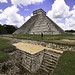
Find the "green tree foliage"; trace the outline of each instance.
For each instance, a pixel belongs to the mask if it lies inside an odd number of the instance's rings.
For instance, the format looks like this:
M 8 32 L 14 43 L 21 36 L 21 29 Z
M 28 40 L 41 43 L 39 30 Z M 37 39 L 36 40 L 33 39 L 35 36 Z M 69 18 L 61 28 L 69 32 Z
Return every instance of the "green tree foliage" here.
M 8 25 L 4 24 L 3 27 L 0 23 L 0 34 L 11 34 L 17 30 L 18 28 L 12 25 Z
M 75 30 L 66 30 L 65 32 L 71 33 L 75 33 Z
M 3 26 L 6 30 L 8 33 L 9 34 L 11 34 L 16 31 L 14 30 L 18 30 L 16 29 L 18 28 L 12 25 L 5 25 L 7 24 L 3 25 Z
M 0 24 L 0 34 L 7 34 L 7 32 L 5 28 Z

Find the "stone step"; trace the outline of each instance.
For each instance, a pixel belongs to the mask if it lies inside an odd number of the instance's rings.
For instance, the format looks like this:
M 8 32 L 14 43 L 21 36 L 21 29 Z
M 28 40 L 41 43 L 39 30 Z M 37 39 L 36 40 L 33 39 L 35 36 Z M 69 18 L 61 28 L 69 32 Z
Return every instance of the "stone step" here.
M 33 29 L 37 29 L 38 28 L 42 30 L 42 29 L 45 29 L 46 30 L 49 29 L 49 27 L 44 25 L 42 25 L 40 26 L 40 25 L 35 26 Z M 39 27 L 41 27 L 41 28 L 39 28 Z M 48 28 L 46 29 L 46 28 Z
M 54 68 L 56 66 L 45 63 L 42 63 L 41 67 L 42 66 L 49 67 L 50 68 Z
M 50 72 L 46 69 L 41 67 L 40 68 L 39 70 L 42 70 L 48 73 Z
M 53 57 L 54 56 L 49 56 L 45 55 L 44 58 L 56 61 L 57 62 L 59 58 Z
M 53 56 L 58 58 L 60 55 L 58 54 L 53 54 L 55 53 L 52 54 L 48 52 L 45 52 L 46 56 L 47 55 Z
M 38 31 L 37 32 L 34 28 L 34 30 L 32 30 L 32 32 L 39 33 L 43 32 L 43 33 L 47 33 L 46 29 L 45 31 L 42 30 Z
M 51 55 L 45 54 L 44 57 L 53 58 L 59 59 L 58 58 L 60 57 L 53 55 Z
M 59 57 L 56 57 L 52 55 L 46 55 L 45 53 L 44 58 L 53 59 L 57 61 L 58 58 L 59 60 Z
M 59 60 L 53 59 L 55 58 L 49 59 L 45 58 L 44 57 L 45 61 L 53 62 L 57 62 Z
M 38 28 L 33 28 L 33 32 L 34 31 L 37 29 L 40 29 L 35 32 L 47 31 L 46 32 L 48 31 L 48 27 L 41 28 L 37 27 Z M 47 29 L 46 30 L 46 28 L 47 28 Z
M 53 49 L 54 50 L 56 51 L 49 51 L 49 50 L 44 53 L 51 54 L 59 56 L 64 52 L 58 52 L 61 50 L 57 50 Z
M 40 68 L 44 70 L 46 70 L 46 72 L 50 72 L 55 68 L 48 67 L 43 65 L 42 64 Z
M 42 27 L 39 29 L 44 29 L 48 30 L 46 28 L 50 29 L 49 28 L 49 27 L 44 24 L 43 25 L 39 26 L 41 25 L 36 25 L 34 28 L 36 29 L 40 27 Z
M 57 62 L 58 60 L 58 59 L 50 57 L 44 57 L 44 60 L 51 61 Z
M 44 63 L 51 65 L 55 65 L 53 66 L 57 65 L 54 63 L 48 62 L 50 61 L 43 61 L 42 65 L 43 64 L 46 64 Z
M 53 63 L 55 63 L 56 65 L 57 61 L 56 60 L 44 58 L 43 60 L 46 61 Z

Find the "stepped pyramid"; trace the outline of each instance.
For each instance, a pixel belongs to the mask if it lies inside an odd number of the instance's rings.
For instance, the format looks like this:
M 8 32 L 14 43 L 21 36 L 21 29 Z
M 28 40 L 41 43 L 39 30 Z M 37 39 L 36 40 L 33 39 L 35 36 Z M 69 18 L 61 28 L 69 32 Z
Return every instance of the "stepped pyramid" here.
M 33 16 L 25 23 L 16 31 L 15 30 L 14 34 L 34 34 L 32 33 L 38 34 L 42 34 L 40 33 L 47 34 L 60 34 L 65 32 L 55 23 L 48 17 L 46 16 L 46 12 L 44 10 L 40 9 L 37 9 L 39 10 L 33 11 Z

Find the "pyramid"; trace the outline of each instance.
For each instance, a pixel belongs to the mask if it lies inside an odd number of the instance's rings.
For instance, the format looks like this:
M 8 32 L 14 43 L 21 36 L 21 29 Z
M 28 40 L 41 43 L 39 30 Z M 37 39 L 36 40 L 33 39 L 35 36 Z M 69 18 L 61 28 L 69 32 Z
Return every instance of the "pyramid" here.
M 54 22 L 47 16 L 46 17 L 46 12 L 44 10 L 40 9 L 33 11 L 33 16 L 26 22 L 17 30 L 12 34 L 35 34 L 33 33 L 38 34 L 42 34 L 40 33 L 47 34 L 60 34 L 65 32 Z

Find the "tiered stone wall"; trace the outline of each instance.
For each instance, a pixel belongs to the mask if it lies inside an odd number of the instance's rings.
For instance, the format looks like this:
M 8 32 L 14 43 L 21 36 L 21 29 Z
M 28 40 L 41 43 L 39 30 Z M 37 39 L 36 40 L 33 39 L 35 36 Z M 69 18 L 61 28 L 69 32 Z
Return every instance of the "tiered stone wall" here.
M 25 52 L 23 53 L 22 66 L 32 73 L 35 73 L 39 68 L 41 64 L 43 59 L 44 51 L 42 51 L 38 53 L 32 55 Z
M 32 44 L 36 45 L 40 45 L 50 48 L 58 50 L 67 51 L 75 51 L 75 46 L 70 46 L 64 45 L 60 45 L 52 43 L 48 43 L 36 41 L 28 40 L 26 40 L 14 39 L 12 43 L 17 42 L 23 42 Z
M 7 54 L 9 54 L 10 58 L 9 60 L 4 62 L 5 63 L 0 63 L 0 73 L 3 75 L 48 75 L 48 72 L 50 75 L 51 71 L 52 73 L 57 64 L 58 60 L 61 55 L 61 54 L 54 51 L 44 50 L 43 50 L 40 52 L 33 55 L 30 54 L 25 52 L 18 49 L 15 49 L 17 50 L 13 50 L 15 51 Z M 48 44 L 43 42 L 39 42 L 35 41 L 27 40 L 13 39 L 13 41 L 11 37 L 12 43 L 19 42 L 32 43 L 30 44 L 42 45 L 46 47 L 53 48 L 59 50 L 67 51 L 65 50 L 75 51 L 75 47 L 70 46 L 72 47 L 66 46 L 58 45 L 50 43 Z M 2 66 L 5 64 L 8 68 L 8 70 L 4 73 L 6 74 L 1 73 Z
M 23 42 L 28 43 L 36 45 L 41 45 L 46 47 L 51 48 L 58 50 L 67 51 L 75 51 L 75 46 L 60 45 L 51 43 L 40 42 L 38 41 L 27 40 L 17 39 L 13 38 L 15 39 L 11 38 L 6 37 L 8 38 L 4 37 L 5 38 L 12 41 L 10 41 L 10 43 L 14 44 L 12 43 Z
M 45 74 L 48 75 L 48 72 L 50 74 L 54 69 L 56 66 L 58 60 L 61 54 L 62 53 L 56 53 L 58 52 L 44 50 L 38 53 L 34 54 L 33 55 L 28 53 L 24 51 L 22 51 L 18 49 L 17 49 L 13 52 L 9 53 L 10 59 L 9 60 L 4 62 L 0 64 L 0 74 L 5 75 L 41 75 Z M 4 74 L 2 71 L 2 66 L 4 65 L 8 68 L 5 72 Z M 47 69 L 49 68 L 50 70 Z M 48 67 L 46 66 L 50 66 Z M 48 64 L 47 63 L 48 61 Z

